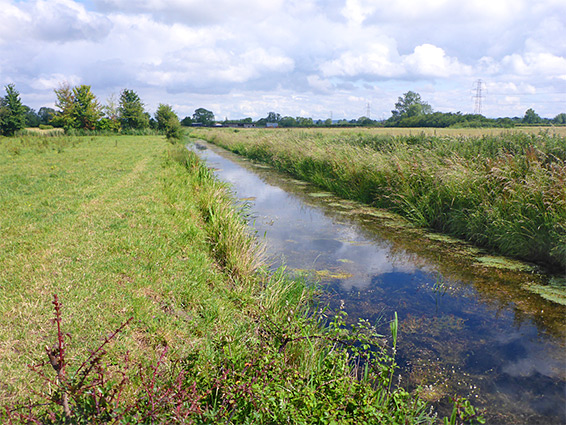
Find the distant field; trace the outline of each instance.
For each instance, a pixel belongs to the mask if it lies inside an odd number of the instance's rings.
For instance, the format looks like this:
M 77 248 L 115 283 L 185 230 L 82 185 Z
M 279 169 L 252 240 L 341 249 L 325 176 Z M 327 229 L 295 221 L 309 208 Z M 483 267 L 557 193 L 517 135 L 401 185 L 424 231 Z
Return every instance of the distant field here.
M 398 129 L 394 128 L 318 129 L 202 129 L 193 131 L 193 136 L 203 138 L 247 157 L 269 163 L 300 178 L 313 182 L 342 196 L 394 211 L 406 217 L 416 224 L 472 241 L 495 252 L 546 265 L 561 270 L 566 269 L 566 127 L 526 127 L 515 129 Z
M 407 135 L 416 135 L 421 134 L 443 136 L 462 136 L 479 137 L 487 135 L 492 136 L 504 134 L 508 134 L 514 132 L 522 132 L 532 134 L 537 134 L 542 131 L 558 135 L 566 136 L 566 126 L 552 126 L 538 127 L 524 126 L 526 127 L 502 128 L 464 128 L 460 129 L 456 128 L 382 128 L 368 129 L 368 131 L 374 134 Z
M 549 134 L 566 136 L 566 126 L 542 126 L 540 127 L 528 126 L 523 127 L 505 128 L 432 128 L 425 127 L 421 128 L 371 127 L 359 127 L 351 128 L 345 127 L 299 128 L 286 128 L 268 129 L 271 131 L 292 131 L 319 132 L 330 135 L 334 134 L 354 132 L 361 132 L 365 134 L 380 135 L 406 136 L 409 135 L 413 136 L 422 134 L 430 136 L 463 136 L 470 137 L 493 136 L 514 133 L 519 133 L 538 134 L 542 132 L 548 132 Z M 237 129 L 240 131 L 254 131 L 259 129 Z

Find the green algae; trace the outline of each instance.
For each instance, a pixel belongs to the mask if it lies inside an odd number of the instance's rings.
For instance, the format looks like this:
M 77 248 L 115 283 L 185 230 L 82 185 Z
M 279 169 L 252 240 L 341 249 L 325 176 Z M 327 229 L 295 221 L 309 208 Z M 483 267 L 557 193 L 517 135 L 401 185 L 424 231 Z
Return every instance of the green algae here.
M 341 271 L 319 270 L 315 270 L 315 274 L 322 279 L 337 279 L 341 280 L 346 279 L 353 277 L 353 274 L 347 272 Z
M 527 289 L 552 302 L 557 303 L 562 305 L 566 305 L 566 277 L 564 278 L 553 277 L 549 281 L 547 285 L 534 284 L 532 285 L 526 285 L 526 289 Z
M 450 244 L 455 244 L 462 243 L 462 241 L 456 238 L 446 235 L 435 233 L 429 233 L 431 234 L 427 234 L 427 238 L 431 240 L 437 241 Z
M 308 194 L 309 196 L 317 198 L 331 197 L 335 196 L 331 193 L 329 192 L 312 192 Z
M 339 270 L 332 271 L 327 269 L 318 270 L 314 269 L 291 269 L 294 274 L 298 276 L 315 276 L 322 280 L 332 280 L 336 279 L 341 280 L 348 279 L 354 276 L 353 274 Z
M 508 258 L 496 256 L 490 256 L 488 255 L 475 258 L 476 262 L 483 266 L 490 267 L 503 270 L 520 271 L 532 271 L 532 266 L 520 261 Z

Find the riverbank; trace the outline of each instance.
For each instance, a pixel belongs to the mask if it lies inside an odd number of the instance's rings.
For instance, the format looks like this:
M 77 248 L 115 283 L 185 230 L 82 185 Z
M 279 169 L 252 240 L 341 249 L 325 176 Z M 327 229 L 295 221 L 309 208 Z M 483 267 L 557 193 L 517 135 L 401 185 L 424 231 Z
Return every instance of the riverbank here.
M 324 423 L 337 422 L 433 423 L 425 403 L 391 384 L 394 338 L 377 337 L 375 329 L 362 321 L 349 333 L 344 328 L 342 313 L 328 326 L 323 326 L 324 315 L 312 315 L 313 292 L 299 282 L 287 280 L 281 272 L 271 276 L 262 271 L 261 248 L 233 204 L 226 186 L 215 179 L 197 157 L 180 145 L 170 145 L 161 137 L 120 136 L 72 137 L 5 139 L 0 140 L 0 360 L 2 421 L 56 423 L 66 420 L 77 422 L 125 422 Z M 393 335 L 398 322 L 392 322 Z
M 563 271 L 566 267 L 566 141 L 565 135 L 549 131 L 532 134 L 513 132 L 480 136 L 440 136 L 415 133 L 411 135 L 390 135 L 370 130 L 265 130 L 199 129 L 192 134 L 252 159 L 268 163 L 299 178 L 312 182 L 345 198 L 363 202 L 372 206 L 389 209 L 409 219 L 415 224 L 470 241 L 493 252 L 540 264 L 552 270 Z

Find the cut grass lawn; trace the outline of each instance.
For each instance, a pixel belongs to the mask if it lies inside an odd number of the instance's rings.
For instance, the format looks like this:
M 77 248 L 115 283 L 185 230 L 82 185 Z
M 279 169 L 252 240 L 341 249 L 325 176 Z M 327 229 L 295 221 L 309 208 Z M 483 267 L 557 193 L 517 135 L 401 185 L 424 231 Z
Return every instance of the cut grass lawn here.
M 211 296 L 205 289 L 221 278 L 215 269 L 203 243 L 203 231 L 198 222 L 187 222 L 182 210 L 192 206 L 184 203 L 177 205 L 163 181 L 172 169 L 163 167 L 165 143 L 158 138 L 120 137 L 86 137 L 51 146 L 49 141 L 26 144 L 14 139 L 2 144 L 0 158 L 0 256 L 0 373 L 2 377 L 1 398 L 8 398 L 27 393 L 33 381 L 25 366 L 42 358 L 45 345 L 53 345 L 55 331 L 51 323 L 53 294 L 57 292 L 64 305 L 64 319 L 72 334 L 71 358 L 84 357 L 87 349 L 95 347 L 100 338 L 129 316 L 134 316 L 136 325 L 121 335 L 123 345 L 136 357 L 158 345 L 171 345 L 177 350 L 187 350 L 194 341 L 193 323 L 171 313 L 183 306 L 190 306 L 187 316 L 208 303 Z M 196 301 L 187 288 L 203 287 Z

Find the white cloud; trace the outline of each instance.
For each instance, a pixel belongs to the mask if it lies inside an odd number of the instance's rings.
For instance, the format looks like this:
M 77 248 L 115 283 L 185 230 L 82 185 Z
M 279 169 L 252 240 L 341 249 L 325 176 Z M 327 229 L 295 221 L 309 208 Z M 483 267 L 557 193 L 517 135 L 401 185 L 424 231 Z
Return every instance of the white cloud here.
M 322 79 L 317 75 L 309 75 L 307 78 L 308 83 L 313 90 L 316 91 L 326 93 L 330 92 L 331 88 L 333 87 L 333 85 L 330 81 L 326 79 Z
M 79 76 L 75 75 L 52 74 L 50 75 L 42 75 L 37 78 L 32 80 L 30 84 L 34 89 L 39 90 L 52 90 L 58 88 L 62 82 L 67 82 L 71 85 L 76 85 L 80 84 L 81 80 Z
M 509 55 L 503 58 L 502 64 L 508 68 L 508 72 L 520 76 L 534 76 L 563 79 L 566 75 L 566 57 L 555 56 L 553 54 L 541 52 L 542 53 L 528 53 L 524 55 L 516 54 Z
M 472 72 L 472 67 L 460 64 L 457 59 L 448 57 L 443 49 L 429 44 L 423 44 L 415 48 L 413 53 L 403 58 L 403 63 L 410 72 L 419 76 L 428 77 L 435 77 L 446 78 L 455 75 L 470 75 Z
M 278 11 L 283 4 L 283 0 L 272 0 L 268 1 L 258 0 L 210 0 L 204 3 L 199 0 L 94 0 L 94 4 L 102 10 L 110 12 L 117 12 L 131 14 L 147 14 L 153 16 L 157 19 L 169 22 L 182 22 L 189 25 L 206 25 L 219 23 L 234 19 L 254 20 L 263 19 L 267 16 Z
M 0 0 L 0 86 L 14 81 L 25 99 L 45 102 L 60 79 L 91 85 L 101 99 L 126 87 L 139 90 L 147 104 L 175 103 L 182 111 L 204 105 L 192 105 L 193 101 L 218 105 L 219 112 L 263 116 L 262 108 L 296 116 L 302 109 L 306 113 L 356 117 L 363 115 L 367 101 L 372 103 L 372 116 L 388 117 L 396 97 L 409 90 L 422 92 L 434 107 L 471 112 L 470 87 L 481 77 L 492 88 L 513 84 L 508 93 L 520 99 L 512 108 L 501 97 L 487 97 L 486 109 L 496 116 L 513 113 L 529 100 L 541 116 L 553 116 L 565 109 L 559 101 L 546 101 L 539 93 L 563 92 L 566 79 L 566 21 L 566 2 L 558 0 L 497 0 L 473 0 L 463 3 L 459 0 L 285 0 L 211 0 L 205 4 L 195 0 L 92 0 L 84 3 L 72 0 Z
M 365 1 L 361 0 L 346 0 L 346 3 L 342 11 L 343 16 L 347 19 L 348 22 L 354 25 L 361 25 L 367 17 L 375 11 L 376 6 L 370 2 Z
M 378 77 L 390 77 L 403 75 L 403 70 L 395 63 L 398 55 L 391 42 L 383 41 L 385 42 L 378 42 L 368 43 L 363 51 L 359 52 L 355 50 L 342 53 L 338 58 L 321 64 L 320 68 L 324 76 L 341 76 L 352 77 L 368 75 L 372 75 Z

